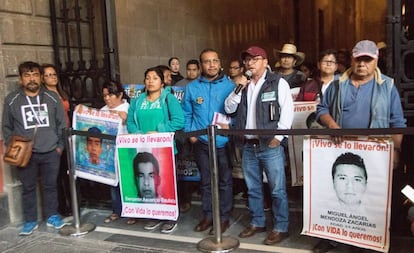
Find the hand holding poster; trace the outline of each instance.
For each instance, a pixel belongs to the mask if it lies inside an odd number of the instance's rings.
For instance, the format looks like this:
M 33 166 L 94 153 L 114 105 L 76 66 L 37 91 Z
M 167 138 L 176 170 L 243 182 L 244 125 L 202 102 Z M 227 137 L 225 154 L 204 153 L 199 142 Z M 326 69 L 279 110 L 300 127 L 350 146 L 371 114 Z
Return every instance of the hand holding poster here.
M 122 216 L 127 217 L 147 218 L 169 220 L 177 220 L 178 216 L 174 151 L 173 143 L 174 137 L 174 133 L 156 133 L 152 134 L 140 134 L 118 135 L 116 142 L 117 158 L 119 166 L 121 195 L 122 199 Z
M 389 245 L 390 205 L 393 144 L 390 140 L 380 142 L 364 140 L 346 140 L 337 146 L 329 139 L 305 137 L 304 142 L 304 223 L 302 234 L 328 239 L 360 247 L 367 248 L 383 252 L 388 252 Z
M 177 148 L 179 149 L 179 154 L 177 158 L 177 163 L 176 168 L 179 179 L 183 181 L 200 181 L 200 173 L 195 161 L 194 156 L 192 152 L 192 144 L 187 141 L 186 138 L 177 138 L 176 141 Z M 138 97 L 142 93 L 145 86 L 144 84 L 124 84 L 123 86 L 126 92 L 131 99 Z M 171 86 L 175 97 L 181 102 L 184 96 L 185 87 L 177 86 Z
M 115 154 L 115 141 L 106 139 L 102 139 L 94 137 L 77 136 L 73 136 L 73 144 L 74 163 L 77 176 L 94 181 L 115 186 L 118 184 L 118 178 L 114 160 Z M 113 113 L 92 108 L 81 105 L 75 110 L 73 117 L 73 122 L 72 126 L 74 130 L 85 131 L 95 134 L 101 134 L 116 135 L 122 126 L 122 120 L 117 113 Z

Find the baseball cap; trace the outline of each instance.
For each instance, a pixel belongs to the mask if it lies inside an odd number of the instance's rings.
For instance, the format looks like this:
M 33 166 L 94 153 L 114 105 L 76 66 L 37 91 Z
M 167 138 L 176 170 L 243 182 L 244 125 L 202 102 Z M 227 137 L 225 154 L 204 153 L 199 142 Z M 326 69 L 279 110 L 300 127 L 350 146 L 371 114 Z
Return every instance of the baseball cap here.
M 267 59 L 267 55 L 264 49 L 261 48 L 256 46 L 251 46 L 246 50 L 242 52 L 241 57 L 244 60 L 246 56 L 250 55 L 251 56 L 255 57 L 256 56 L 260 56 L 266 59 Z
M 377 47 L 375 43 L 373 41 L 367 40 L 362 40 L 356 44 L 352 51 L 352 56 L 355 58 L 362 56 L 368 56 L 377 60 L 379 52 Z

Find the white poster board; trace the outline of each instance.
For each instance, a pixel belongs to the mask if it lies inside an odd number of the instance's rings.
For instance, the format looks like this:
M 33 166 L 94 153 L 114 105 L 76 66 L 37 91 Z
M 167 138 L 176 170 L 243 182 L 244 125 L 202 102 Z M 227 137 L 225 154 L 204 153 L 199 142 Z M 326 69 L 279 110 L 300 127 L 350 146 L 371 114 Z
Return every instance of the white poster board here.
M 303 185 L 303 156 L 302 152 L 303 148 L 303 136 L 299 135 L 291 135 L 288 140 L 290 169 L 291 169 L 292 186 L 299 186 Z M 294 117 L 292 125 L 292 129 L 306 129 L 308 128 L 306 123 L 307 119 L 311 113 L 316 111 L 316 109 L 318 102 L 316 101 L 312 101 L 308 102 L 294 102 Z
M 115 168 L 115 140 L 93 138 L 77 135 L 72 136 L 74 161 L 76 176 L 86 179 L 114 186 L 118 185 L 118 176 L 117 171 Z M 91 132 L 97 134 L 101 133 L 115 136 L 122 127 L 122 120 L 117 113 L 113 113 L 109 111 L 100 110 L 81 105 L 77 108 L 73 115 L 72 126 L 75 130 Z
M 176 183 L 176 175 L 174 153 L 174 133 L 154 133 L 152 134 L 138 134 L 118 135 L 116 142 L 116 155 L 119 167 L 120 183 L 122 206 L 122 217 L 146 218 L 168 220 L 177 220 L 179 214 L 178 207 Z M 151 172 L 145 165 L 141 171 L 140 164 L 148 164 L 152 166 Z
M 389 231 L 390 217 L 393 143 L 389 140 L 379 142 L 366 140 L 346 140 L 339 145 L 335 145 L 330 139 L 305 137 L 304 142 L 304 200 L 303 227 L 302 234 L 323 238 L 382 252 L 388 252 L 390 239 Z M 365 167 L 366 175 L 363 171 L 361 167 Z

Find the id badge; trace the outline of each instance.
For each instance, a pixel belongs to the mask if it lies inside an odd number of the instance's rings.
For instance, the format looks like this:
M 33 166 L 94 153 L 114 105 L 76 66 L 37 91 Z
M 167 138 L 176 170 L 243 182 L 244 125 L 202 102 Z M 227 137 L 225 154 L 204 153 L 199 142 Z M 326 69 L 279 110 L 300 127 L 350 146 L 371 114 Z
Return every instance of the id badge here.
M 268 92 L 264 92 L 261 96 L 261 102 L 277 101 L 276 100 L 276 93 L 275 91 L 272 91 Z

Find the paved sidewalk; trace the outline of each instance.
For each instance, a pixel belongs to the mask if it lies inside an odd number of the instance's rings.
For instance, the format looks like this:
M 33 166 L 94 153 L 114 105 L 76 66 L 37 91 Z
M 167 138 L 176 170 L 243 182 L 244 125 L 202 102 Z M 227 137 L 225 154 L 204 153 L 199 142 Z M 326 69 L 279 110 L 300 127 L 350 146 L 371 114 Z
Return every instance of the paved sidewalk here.
M 100 252 L 129 253 L 142 252 L 155 253 L 198 252 L 196 243 L 209 236 L 207 231 L 199 233 L 193 232 L 193 228 L 197 223 L 201 215 L 200 202 L 194 201 L 190 212 L 181 215 L 178 222 L 178 228 L 170 234 L 163 234 L 157 229 L 149 231 L 142 229 L 147 220 L 139 220 L 135 225 L 126 225 L 126 217 L 109 224 L 103 224 L 104 218 L 110 214 L 109 210 L 82 208 L 82 224 L 91 223 L 97 226 L 95 230 L 82 237 L 61 236 L 57 231 L 46 226 L 44 222 L 40 223 L 39 229 L 29 236 L 18 236 L 20 226 L 10 225 L 0 230 L 0 252 L 19 252 L 36 253 L 59 252 L 84 252 L 89 253 Z M 230 236 L 239 240 L 240 246 L 233 252 L 242 253 L 275 252 L 288 253 L 305 253 L 310 252 L 319 239 L 300 235 L 302 218 L 302 210 L 290 203 L 290 237 L 278 244 L 272 246 L 262 245 L 267 233 L 257 234 L 249 238 L 238 238 L 237 236 L 249 222 L 249 212 L 243 203 L 238 203 L 233 210 L 230 227 L 222 236 Z M 391 253 L 412 253 L 414 248 L 414 237 L 391 237 Z M 355 253 L 348 245 L 342 245 L 331 252 L 336 253 Z M 375 251 L 363 250 L 362 252 L 366 253 Z M 72 218 L 68 217 L 65 221 L 70 222 Z

